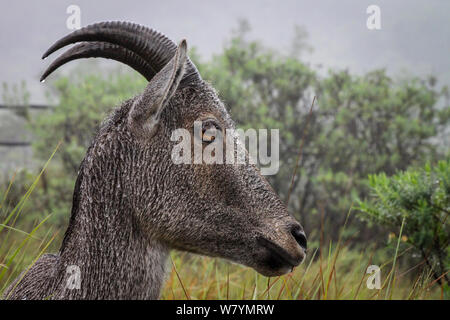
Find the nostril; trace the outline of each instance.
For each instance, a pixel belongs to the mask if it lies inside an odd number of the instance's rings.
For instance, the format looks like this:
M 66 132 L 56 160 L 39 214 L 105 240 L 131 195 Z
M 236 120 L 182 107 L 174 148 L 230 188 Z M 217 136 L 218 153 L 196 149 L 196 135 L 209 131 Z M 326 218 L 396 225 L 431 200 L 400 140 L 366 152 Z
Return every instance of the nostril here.
M 305 250 L 307 249 L 307 240 L 305 234 L 302 229 L 299 225 L 296 225 L 292 227 L 291 232 L 294 237 L 299 245 Z

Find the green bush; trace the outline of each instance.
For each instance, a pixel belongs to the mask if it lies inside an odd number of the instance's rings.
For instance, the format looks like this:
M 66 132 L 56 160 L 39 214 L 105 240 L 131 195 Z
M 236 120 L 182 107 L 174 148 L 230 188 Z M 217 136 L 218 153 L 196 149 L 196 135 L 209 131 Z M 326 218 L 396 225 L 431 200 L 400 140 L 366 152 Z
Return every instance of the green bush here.
M 369 183 L 372 197 L 365 201 L 359 201 L 359 209 L 362 217 L 379 225 L 390 227 L 399 227 L 405 218 L 404 233 L 406 242 L 412 245 L 420 254 L 428 266 L 432 269 L 435 279 L 443 280 L 449 283 L 448 271 L 450 266 L 450 247 L 448 246 L 450 238 L 450 223 L 448 219 L 450 212 L 450 160 L 439 162 L 435 165 L 426 164 L 424 168 L 418 169 L 413 168 L 390 177 L 383 173 L 369 176 Z

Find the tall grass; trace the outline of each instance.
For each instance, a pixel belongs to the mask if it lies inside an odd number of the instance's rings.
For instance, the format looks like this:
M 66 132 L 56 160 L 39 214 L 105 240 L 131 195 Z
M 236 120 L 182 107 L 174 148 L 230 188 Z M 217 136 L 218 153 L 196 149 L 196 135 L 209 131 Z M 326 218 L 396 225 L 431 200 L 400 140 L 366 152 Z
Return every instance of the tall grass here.
M 6 190 L 1 198 L 0 211 L 0 297 L 5 298 L 2 294 L 10 283 L 19 276 L 18 284 L 29 268 L 47 249 L 56 237 L 57 233 L 53 233 L 51 225 L 45 233 L 42 227 L 51 215 L 49 215 L 38 221 L 33 224 L 29 233 L 16 227 L 16 224 L 38 182 L 58 149 L 60 144 L 58 144 L 40 172 L 17 204 L 13 208 L 8 201 L 8 195 L 14 182 L 15 173 Z
M 369 299 L 373 300 L 386 299 L 443 299 L 442 291 L 430 273 L 425 269 L 414 278 L 407 273 L 392 269 L 394 258 L 380 265 L 382 285 L 380 289 L 368 289 L 366 283 L 370 275 L 366 273 L 367 267 L 373 264 L 372 258 L 376 249 L 372 248 L 359 252 L 345 247 L 339 248 L 330 243 L 327 248 L 316 248 L 312 250 L 303 264 L 287 275 L 271 278 L 263 277 L 251 269 L 219 259 L 215 259 L 181 252 L 171 252 L 172 271 L 168 277 L 166 284 L 161 296 L 162 299 L 190 299 L 197 300 L 212 299 L 253 300 L 257 299 L 310 300 L 350 300 Z M 321 258 L 319 253 L 321 249 L 327 254 Z
M 443 289 L 439 286 L 429 270 L 424 269 L 413 278 L 409 273 L 422 264 L 404 271 L 397 270 L 397 261 L 411 249 L 411 247 L 399 252 L 402 229 L 400 231 L 397 244 L 393 257 L 379 261 L 374 261 L 374 256 L 377 251 L 376 246 L 369 246 L 362 250 L 350 249 L 348 242 L 342 244 L 341 235 L 335 245 L 331 241 L 324 246 L 322 234 L 316 245 L 310 249 L 305 262 L 289 274 L 273 278 L 264 277 L 251 269 L 222 260 L 179 252 L 172 252 L 171 256 L 172 264 L 172 270 L 162 294 L 161 299 L 225 299 L 240 300 L 271 299 L 294 300 L 353 300 L 368 299 L 372 300 L 387 299 L 443 299 Z M 369 266 L 378 263 L 381 270 L 381 278 L 382 284 L 379 289 L 369 289 L 367 282 L 370 275 L 366 271 Z M 351 211 L 349 211 L 340 234 L 343 235 Z

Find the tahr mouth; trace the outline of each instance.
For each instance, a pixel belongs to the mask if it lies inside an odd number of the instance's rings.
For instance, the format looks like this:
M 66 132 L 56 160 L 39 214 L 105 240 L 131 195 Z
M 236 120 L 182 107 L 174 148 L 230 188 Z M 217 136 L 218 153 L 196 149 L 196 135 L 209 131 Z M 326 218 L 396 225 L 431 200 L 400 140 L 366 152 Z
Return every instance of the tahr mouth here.
M 297 266 L 301 263 L 302 259 L 297 259 L 293 257 L 284 249 L 278 245 L 271 241 L 261 236 L 257 237 L 257 242 L 264 247 L 269 251 L 270 255 L 267 260 L 267 262 L 271 268 L 277 269 L 282 268 L 288 267 L 292 269 Z

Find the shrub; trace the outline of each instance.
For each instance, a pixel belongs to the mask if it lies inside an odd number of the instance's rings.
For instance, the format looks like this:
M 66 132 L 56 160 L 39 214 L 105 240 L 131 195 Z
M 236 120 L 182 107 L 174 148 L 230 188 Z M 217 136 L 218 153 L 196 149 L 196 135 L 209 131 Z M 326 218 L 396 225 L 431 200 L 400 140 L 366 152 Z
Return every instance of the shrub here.
M 417 169 L 413 168 L 390 177 L 383 173 L 369 176 L 369 183 L 372 193 L 372 197 L 365 201 L 359 201 L 359 209 L 363 218 L 385 227 L 395 226 L 397 227 L 401 225 L 403 218 L 405 218 L 404 232 L 406 242 L 410 243 L 420 254 L 433 273 L 436 280 L 441 284 L 444 280 L 448 286 L 449 278 L 447 274 L 450 265 L 449 254 L 450 224 L 448 218 L 450 211 L 450 160 L 438 162 L 436 165 L 426 164 L 424 168 Z

